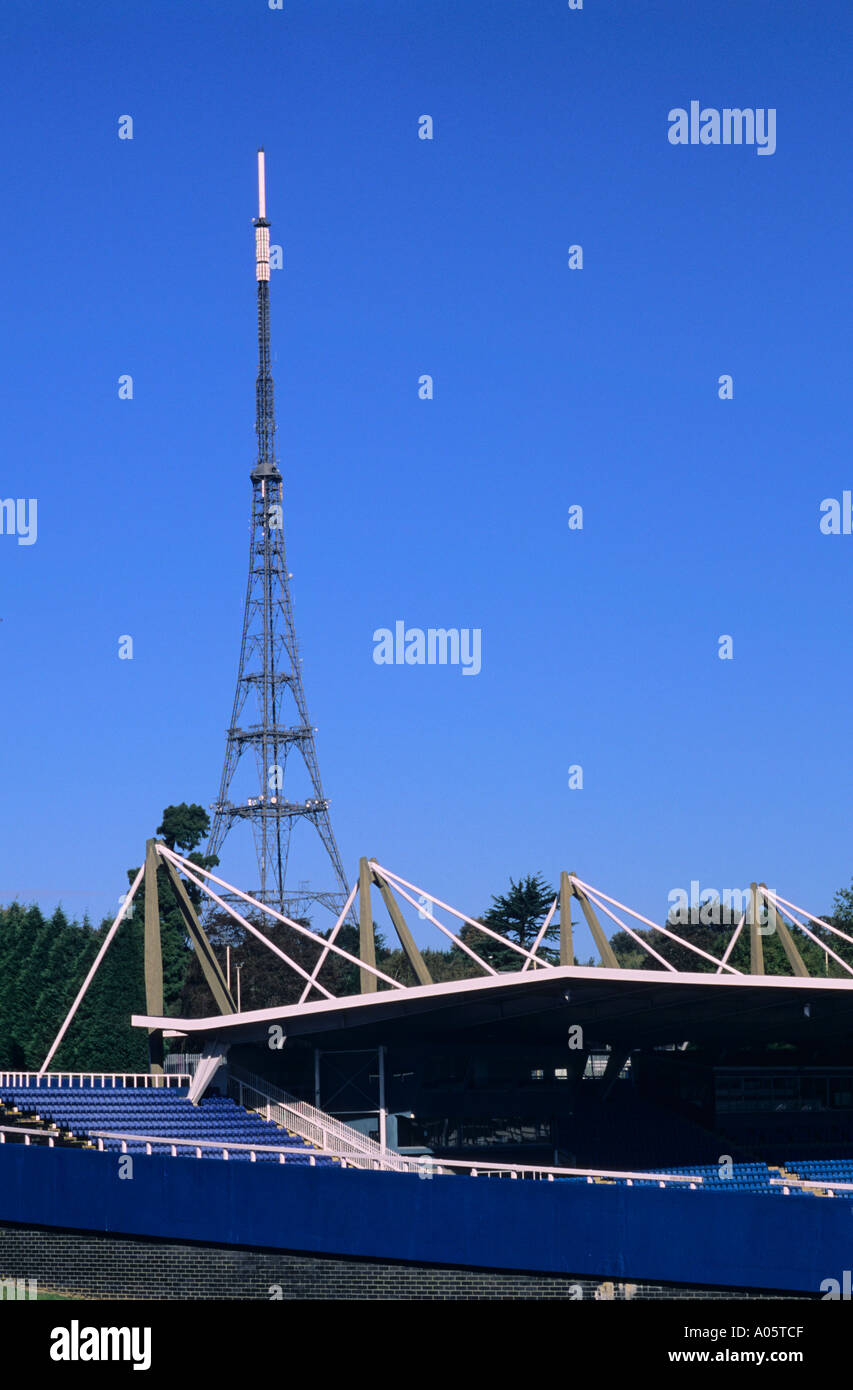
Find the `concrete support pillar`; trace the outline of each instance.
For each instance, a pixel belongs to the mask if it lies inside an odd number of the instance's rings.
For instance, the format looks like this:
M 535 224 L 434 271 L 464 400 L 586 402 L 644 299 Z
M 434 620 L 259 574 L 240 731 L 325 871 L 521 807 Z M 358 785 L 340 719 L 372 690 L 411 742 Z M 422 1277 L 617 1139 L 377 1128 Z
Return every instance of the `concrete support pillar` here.
M 573 940 L 571 919 L 572 887 L 567 871 L 562 871 L 560 879 L 560 925 L 559 950 L 561 966 L 570 966 L 574 964 Z
M 777 912 L 773 903 L 767 900 L 768 916 L 769 924 L 778 936 L 791 966 L 794 975 L 800 977 L 809 977 L 809 973 L 790 931 L 787 925 Z M 767 887 L 763 883 L 760 887 Z
M 155 839 L 149 839 L 146 843 L 144 886 L 145 897 L 144 918 L 144 962 L 146 1011 L 149 1015 L 162 1017 L 164 1012 L 163 975 L 158 886 L 157 879 L 158 858 Z M 149 1071 L 158 1076 L 164 1072 L 163 1061 L 164 1053 L 162 1031 L 153 1029 L 149 1033 L 148 1045 L 149 1055 Z
M 360 924 L 359 943 L 359 954 L 361 961 L 375 967 L 376 963 L 371 897 L 371 869 L 367 857 L 361 857 L 359 868 L 359 920 Z M 360 993 L 376 992 L 378 985 L 377 977 L 370 972 L 360 969 Z
M 750 886 L 751 895 L 750 910 L 750 973 L 756 975 L 764 975 L 764 969 L 762 939 L 760 932 L 760 916 L 761 900 L 756 883 L 752 882 Z

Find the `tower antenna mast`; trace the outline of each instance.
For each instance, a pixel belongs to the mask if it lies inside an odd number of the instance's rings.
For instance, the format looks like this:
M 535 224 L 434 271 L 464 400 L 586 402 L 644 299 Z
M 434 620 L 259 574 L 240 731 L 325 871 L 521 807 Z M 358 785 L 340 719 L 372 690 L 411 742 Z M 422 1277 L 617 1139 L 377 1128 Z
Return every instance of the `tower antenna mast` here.
M 254 220 L 257 293 L 258 367 L 256 386 L 257 459 L 250 475 L 252 486 L 249 567 L 237 684 L 218 798 L 212 806 L 213 818 L 207 853 L 217 856 L 234 823 L 249 821 L 253 832 L 260 884 L 251 894 L 290 917 L 304 916 L 317 902 L 339 913 L 347 896 L 347 885 L 319 773 L 314 736 L 307 709 L 295 631 L 284 544 L 282 478 L 275 455 L 276 430 L 270 340 L 270 225 L 267 219 L 265 152 L 258 150 L 258 217 Z M 306 821 L 316 829 L 330 863 L 333 881 L 327 889 L 313 891 L 302 885 L 293 893 L 286 882 L 292 835 L 297 822 Z M 301 800 L 289 800 L 286 769 L 293 754 L 304 764 L 310 796 Z M 243 754 L 248 748 L 254 752 L 254 776 L 251 794 L 238 798 L 231 787 Z

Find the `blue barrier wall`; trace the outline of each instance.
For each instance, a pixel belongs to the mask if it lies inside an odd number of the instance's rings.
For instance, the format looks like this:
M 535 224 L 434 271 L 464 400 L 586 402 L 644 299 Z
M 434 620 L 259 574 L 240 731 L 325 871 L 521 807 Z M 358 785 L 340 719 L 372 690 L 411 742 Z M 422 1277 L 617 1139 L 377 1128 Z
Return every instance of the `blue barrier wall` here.
M 0 1221 L 113 1233 L 381 1259 L 691 1284 L 818 1292 L 822 1281 L 850 1267 L 853 1200 L 697 1192 L 614 1186 L 407 1175 L 150 1156 L 133 1158 L 133 1179 L 119 1178 L 119 1155 L 8 1144 L 0 1146 Z

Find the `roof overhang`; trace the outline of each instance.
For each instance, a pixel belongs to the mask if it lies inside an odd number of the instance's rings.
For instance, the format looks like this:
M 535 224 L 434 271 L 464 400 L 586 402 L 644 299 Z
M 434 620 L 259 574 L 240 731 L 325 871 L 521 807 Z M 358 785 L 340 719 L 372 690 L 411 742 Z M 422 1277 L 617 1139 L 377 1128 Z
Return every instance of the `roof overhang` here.
M 779 1040 L 801 1045 L 849 1041 L 853 1024 L 853 980 L 696 973 L 572 966 L 550 968 L 441 983 L 197 1019 L 133 1015 L 134 1027 L 163 1030 L 199 1042 L 214 1037 L 233 1044 L 268 1041 L 270 1026 L 279 1025 L 288 1039 L 299 1038 L 315 1046 L 349 1046 L 485 1038 L 495 1041 L 565 1043 L 568 1026 L 581 1025 L 586 1043 L 638 1048 L 685 1042 L 742 1048 Z

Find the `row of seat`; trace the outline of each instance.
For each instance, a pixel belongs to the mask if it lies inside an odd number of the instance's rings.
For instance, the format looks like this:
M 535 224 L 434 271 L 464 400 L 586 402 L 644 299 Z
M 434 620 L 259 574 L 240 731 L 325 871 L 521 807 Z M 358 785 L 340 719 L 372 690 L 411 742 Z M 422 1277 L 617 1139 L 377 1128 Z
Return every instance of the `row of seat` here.
M 65 1103 L 82 1105 L 111 1100 L 140 1105 L 153 1104 L 164 1106 L 178 1104 L 187 1098 L 187 1093 L 165 1092 L 159 1094 L 155 1092 L 107 1091 L 64 1091 L 59 1088 L 53 1088 L 46 1090 L 5 1086 L 1 1088 L 3 1094 L 13 1095 L 30 1104 L 44 1103 L 56 1098 L 61 1098 Z
M 660 1172 L 702 1178 L 702 1183 L 697 1185 L 707 1190 L 748 1191 L 772 1191 L 770 1184 L 771 1172 L 764 1163 L 745 1163 L 739 1162 L 726 1166 L 719 1164 L 702 1165 L 653 1170 Z
M 53 1126 L 81 1138 L 90 1137 L 97 1131 L 116 1131 L 205 1143 L 209 1145 L 236 1144 L 283 1145 L 309 1156 L 311 1148 L 301 1137 L 281 1128 L 257 1114 L 246 1111 L 229 1098 L 221 1096 L 206 1097 L 196 1107 L 188 1101 L 186 1088 L 135 1091 L 119 1088 L 90 1088 L 73 1090 L 60 1087 L 42 1088 L 2 1086 L 0 1090 L 0 1101 L 23 1115 L 36 1115 Z M 130 1150 L 144 1153 L 146 1144 L 142 1141 Z M 104 1141 L 106 1147 L 121 1147 L 121 1141 Z
M 666 1187 L 676 1187 L 680 1190 L 743 1192 L 764 1195 L 789 1195 L 803 1192 L 798 1186 L 789 1186 L 786 1193 L 785 1183 L 771 1180 L 783 1177 L 779 1170 L 759 1162 L 733 1164 L 728 1168 L 720 1164 L 688 1166 L 673 1166 L 649 1171 L 666 1175 L 702 1178 L 694 1184 L 666 1183 Z M 853 1181 L 853 1160 L 820 1163 L 791 1161 L 785 1164 L 786 1171 L 805 1180 Z M 651 1178 L 631 1180 L 633 1186 L 660 1186 L 659 1180 Z M 837 1196 L 853 1196 L 853 1192 L 849 1193 L 838 1191 Z M 626 1184 L 629 1180 L 620 1178 L 619 1183 Z
M 853 1182 L 853 1161 L 847 1160 L 788 1160 L 785 1165 L 787 1171 L 792 1172 L 805 1179 L 812 1180 L 825 1179 L 829 1181 L 846 1182 Z

